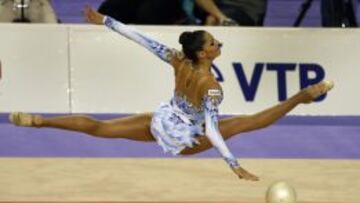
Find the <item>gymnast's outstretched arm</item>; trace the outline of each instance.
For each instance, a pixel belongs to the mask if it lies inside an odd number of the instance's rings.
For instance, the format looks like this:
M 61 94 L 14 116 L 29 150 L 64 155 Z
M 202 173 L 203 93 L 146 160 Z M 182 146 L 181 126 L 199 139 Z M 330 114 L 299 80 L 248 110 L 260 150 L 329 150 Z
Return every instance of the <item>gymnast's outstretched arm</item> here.
M 231 153 L 226 145 L 224 140 L 219 131 L 218 126 L 218 100 L 217 96 L 219 96 L 221 90 L 211 89 L 213 90 L 209 90 L 210 95 L 206 96 L 204 100 L 205 104 L 205 117 L 206 131 L 206 135 L 212 144 L 219 152 L 230 167 L 239 178 L 243 178 L 249 180 L 257 181 L 258 177 L 249 173 L 242 168 L 240 166 L 236 158 Z M 218 94 L 216 95 L 213 94 Z
M 86 18 L 88 22 L 96 24 L 103 24 L 112 30 L 133 41 L 144 47 L 150 51 L 164 61 L 173 65 L 178 61 L 181 56 L 177 50 L 172 49 L 141 32 L 132 27 L 126 25 L 108 16 L 105 16 L 95 11 L 91 7 L 86 7 L 84 13 Z

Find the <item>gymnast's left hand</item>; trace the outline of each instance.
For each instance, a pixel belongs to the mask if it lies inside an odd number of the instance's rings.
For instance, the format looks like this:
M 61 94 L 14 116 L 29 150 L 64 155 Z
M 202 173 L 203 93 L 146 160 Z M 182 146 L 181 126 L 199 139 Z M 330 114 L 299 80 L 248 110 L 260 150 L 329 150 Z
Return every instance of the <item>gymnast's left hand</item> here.
M 103 24 L 104 15 L 103 15 L 96 11 L 92 8 L 89 6 L 85 6 L 84 12 L 83 13 L 85 18 L 87 22 L 94 24 L 101 25 Z
M 258 177 L 250 173 L 241 167 L 237 168 L 232 168 L 233 172 L 241 179 L 253 181 L 258 181 L 259 179 Z

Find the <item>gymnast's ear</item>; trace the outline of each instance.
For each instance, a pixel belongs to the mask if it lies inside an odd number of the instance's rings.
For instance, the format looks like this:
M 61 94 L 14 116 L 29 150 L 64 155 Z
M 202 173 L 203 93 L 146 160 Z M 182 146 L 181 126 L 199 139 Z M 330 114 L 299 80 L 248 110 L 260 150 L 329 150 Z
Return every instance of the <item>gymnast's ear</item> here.
M 206 58 L 206 52 L 202 50 L 200 51 L 198 51 L 197 54 L 198 59 L 202 59 Z

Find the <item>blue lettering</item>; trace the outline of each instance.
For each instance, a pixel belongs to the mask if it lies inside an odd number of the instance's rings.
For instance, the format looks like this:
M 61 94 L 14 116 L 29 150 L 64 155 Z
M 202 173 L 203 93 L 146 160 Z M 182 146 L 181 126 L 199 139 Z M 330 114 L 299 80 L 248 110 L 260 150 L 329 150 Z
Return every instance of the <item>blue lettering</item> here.
M 216 79 L 216 80 L 220 82 L 224 82 L 224 78 L 221 72 L 218 67 L 214 64 L 212 64 L 211 67 L 213 71 L 214 71 L 216 76 L 217 76 Z
M 306 88 L 307 86 L 315 84 L 321 81 L 325 78 L 325 72 L 323 68 L 320 65 L 316 64 L 300 64 L 300 68 L 299 72 L 300 76 L 300 85 L 301 89 Z M 327 94 L 325 94 L 316 99 L 315 101 L 321 101 L 325 99 L 326 95 Z M 312 78 L 310 78 L 309 73 L 312 72 L 313 72 L 315 76 Z
M 254 101 L 259 84 L 262 74 L 264 68 L 264 64 L 262 63 L 257 63 L 253 72 L 250 82 L 248 81 L 242 65 L 241 63 L 233 63 L 233 66 L 241 88 L 244 94 L 246 102 L 247 101 Z
M 294 71 L 296 67 L 296 64 L 290 63 L 270 63 L 268 64 L 267 65 L 267 70 L 272 71 L 276 71 L 277 73 L 278 94 L 278 97 L 279 101 L 283 101 L 287 99 L 287 93 L 286 76 L 286 72 L 289 71 Z

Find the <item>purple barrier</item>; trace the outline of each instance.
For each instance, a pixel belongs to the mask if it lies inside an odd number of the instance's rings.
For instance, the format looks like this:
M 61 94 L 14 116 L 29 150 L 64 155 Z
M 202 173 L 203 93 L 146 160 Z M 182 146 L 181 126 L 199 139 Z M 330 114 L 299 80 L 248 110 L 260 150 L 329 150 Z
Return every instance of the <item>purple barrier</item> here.
M 256 131 L 238 135 L 227 141 L 228 146 L 235 155 L 239 157 L 250 158 L 320 158 L 343 159 L 360 159 L 360 116 L 345 116 L 341 117 L 329 116 L 288 116 L 278 122 L 270 127 Z M 8 123 L 7 118 L 7 114 L 0 114 L 0 156 L 3 157 L 172 157 L 171 155 L 163 153 L 160 147 L 155 143 L 148 143 L 138 142 L 122 139 L 106 139 L 93 137 L 80 133 L 66 131 L 46 128 L 40 129 L 16 127 Z M 215 150 L 212 149 L 204 152 L 191 157 L 220 157 Z M 108 114 L 99 114 L 94 116 L 100 119 L 108 119 L 124 115 Z

